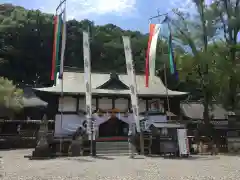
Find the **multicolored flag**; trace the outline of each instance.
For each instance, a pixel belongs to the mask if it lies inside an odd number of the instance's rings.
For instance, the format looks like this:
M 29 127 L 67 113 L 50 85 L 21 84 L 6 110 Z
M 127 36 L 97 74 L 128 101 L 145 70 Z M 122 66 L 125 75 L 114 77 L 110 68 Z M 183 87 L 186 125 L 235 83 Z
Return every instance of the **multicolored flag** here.
M 54 34 L 53 39 L 54 37 L 53 42 L 53 48 L 52 57 L 52 61 L 51 76 L 51 80 L 55 80 L 55 76 L 56 60 L 56 51 L 57 41 L 57 37 L 59 22 L 58 23 L 59 19 L 59 17 L 58 16 L 54 16 Z
M 66 43 L 66 8 L 64 8 L 64 10 L 62 14 L 60 15 L 56 15 L 54 18 L 54 41 L 53 46 L 52 63 L 51 76 L 51 80 L 53 80 L 55 85 L 56 85 L 57 81 L 57 79 L 62 79 L 63 75 L 64 60 Z
M 155 67 L 156 51 L 158 38 L 160 30 L 160 24 L 150 24 L 150 30 L 148 43 L 148 47 L 146 55 L 145 72 L 146 83 L 146 87 L 150 86 L 149 85 L 149 77 L 150 75 L 150 79 L 155 76 Z
M 237 42 L 240 43 L 240 30 L 237 35 Z
M 171 31 L 170 31 L 168 39 L 168 44 L 169 58 L 170 70 L 171 74 L 174 74 L 176 78 L 177 80 L 178 78 L 178 73 L 176 69 L 176 65 L 174 61 L 174 54 L 172 44 L 172 38 Z

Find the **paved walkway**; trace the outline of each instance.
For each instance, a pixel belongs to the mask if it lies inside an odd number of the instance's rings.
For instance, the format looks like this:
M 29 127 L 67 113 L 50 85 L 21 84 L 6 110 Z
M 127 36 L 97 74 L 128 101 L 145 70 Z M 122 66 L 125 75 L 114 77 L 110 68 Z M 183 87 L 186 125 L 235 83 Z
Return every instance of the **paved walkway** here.
M 96 158 L 87 157 L 73 158 L 61 158 L 49 160 L 33 160 L 31 161 L 23 156 L 30 154 L 32 150 L 15 150 L 13 151 L 0 151 L 1 169 L 0 169 L 3 176 L 1 179 L 6 180 L 64 180 L 216 180 L 235 180 L 240 179 L 240 157 L 236 156 L 195 156 L 188 159 L 166 159 L 158 157 L 130 159 L 126 156 L 119 156 Z

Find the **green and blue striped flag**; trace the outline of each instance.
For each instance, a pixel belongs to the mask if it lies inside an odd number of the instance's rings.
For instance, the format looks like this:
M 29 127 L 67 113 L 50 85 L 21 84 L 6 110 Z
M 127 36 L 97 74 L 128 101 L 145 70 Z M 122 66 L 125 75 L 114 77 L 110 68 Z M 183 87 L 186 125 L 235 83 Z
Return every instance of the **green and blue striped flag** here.
M 169 59 L 170 66 L 170 70 L 171 74 L 174 74 L 176 79 L 178 80 L 178 73 L 176 69 L 176 66 L 174 60 L 174 54 L 172 44 L 172 38 L 171 31 L 169 34 L 168 43 Z

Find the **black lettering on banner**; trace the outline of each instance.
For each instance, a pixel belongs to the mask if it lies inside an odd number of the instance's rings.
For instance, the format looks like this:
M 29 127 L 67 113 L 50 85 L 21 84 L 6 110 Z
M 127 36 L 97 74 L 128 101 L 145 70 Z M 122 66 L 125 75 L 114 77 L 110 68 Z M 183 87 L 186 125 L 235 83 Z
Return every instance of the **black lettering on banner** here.
M 130 88 L 131 93 L 134 95 L 135 94 L 135 90 L 133 85 L 130 85 L 129 90 Z
M 133 66 L 132 65 L 132 70 L 133 74 L 135 74 L 135 70 Z
M 132 70 L 132 66 L 131 63 L 127 63 L 127 68 L 130 72 Z
M 126 45 L 125 48 L 126 51 L 129 51 L 130 49 L 128 45 Z
M 132 108 L 134 116 L 137 116 L 137 109 L 136 105 L 133 105 Z
M 89 66 L 89 64 L 87 60 L 87 57 L 85 57 L 84 61 L 84 65 L 87 69 Z
M 88 104 L 86 107 L 86 111 L 87 115 L 90 115 L 90 106 Z
M 85 41 L 84 44 L 84 45 L 87 49 L 88 46 L 88 42 Z
M 86 84 L 86 92 L 90 92 L 90 86 L 88 82 Z

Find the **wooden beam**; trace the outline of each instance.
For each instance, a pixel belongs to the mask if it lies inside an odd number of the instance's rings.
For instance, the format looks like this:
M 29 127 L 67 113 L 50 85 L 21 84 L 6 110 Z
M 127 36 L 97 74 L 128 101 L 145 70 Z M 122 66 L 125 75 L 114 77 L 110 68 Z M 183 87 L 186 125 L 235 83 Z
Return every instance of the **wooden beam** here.
M 113 96 L 112 101 L 112 109 L 115 109 L 115 98 Z
M 79 95 L 76 99 L 76 112 L 80 111 L 79 110 L 79 100 L 80 98 Z
M 149 111 L 149 100 L 147 99 L 145 100 L 146 106 L 146 111 Z
M 129 97 L 128 99 L 128 109 L 130 112 L 131 108 L 131 102 Z
M 99 97 L 96 97 L 96 110 L 100 109 L 99 108 Z

